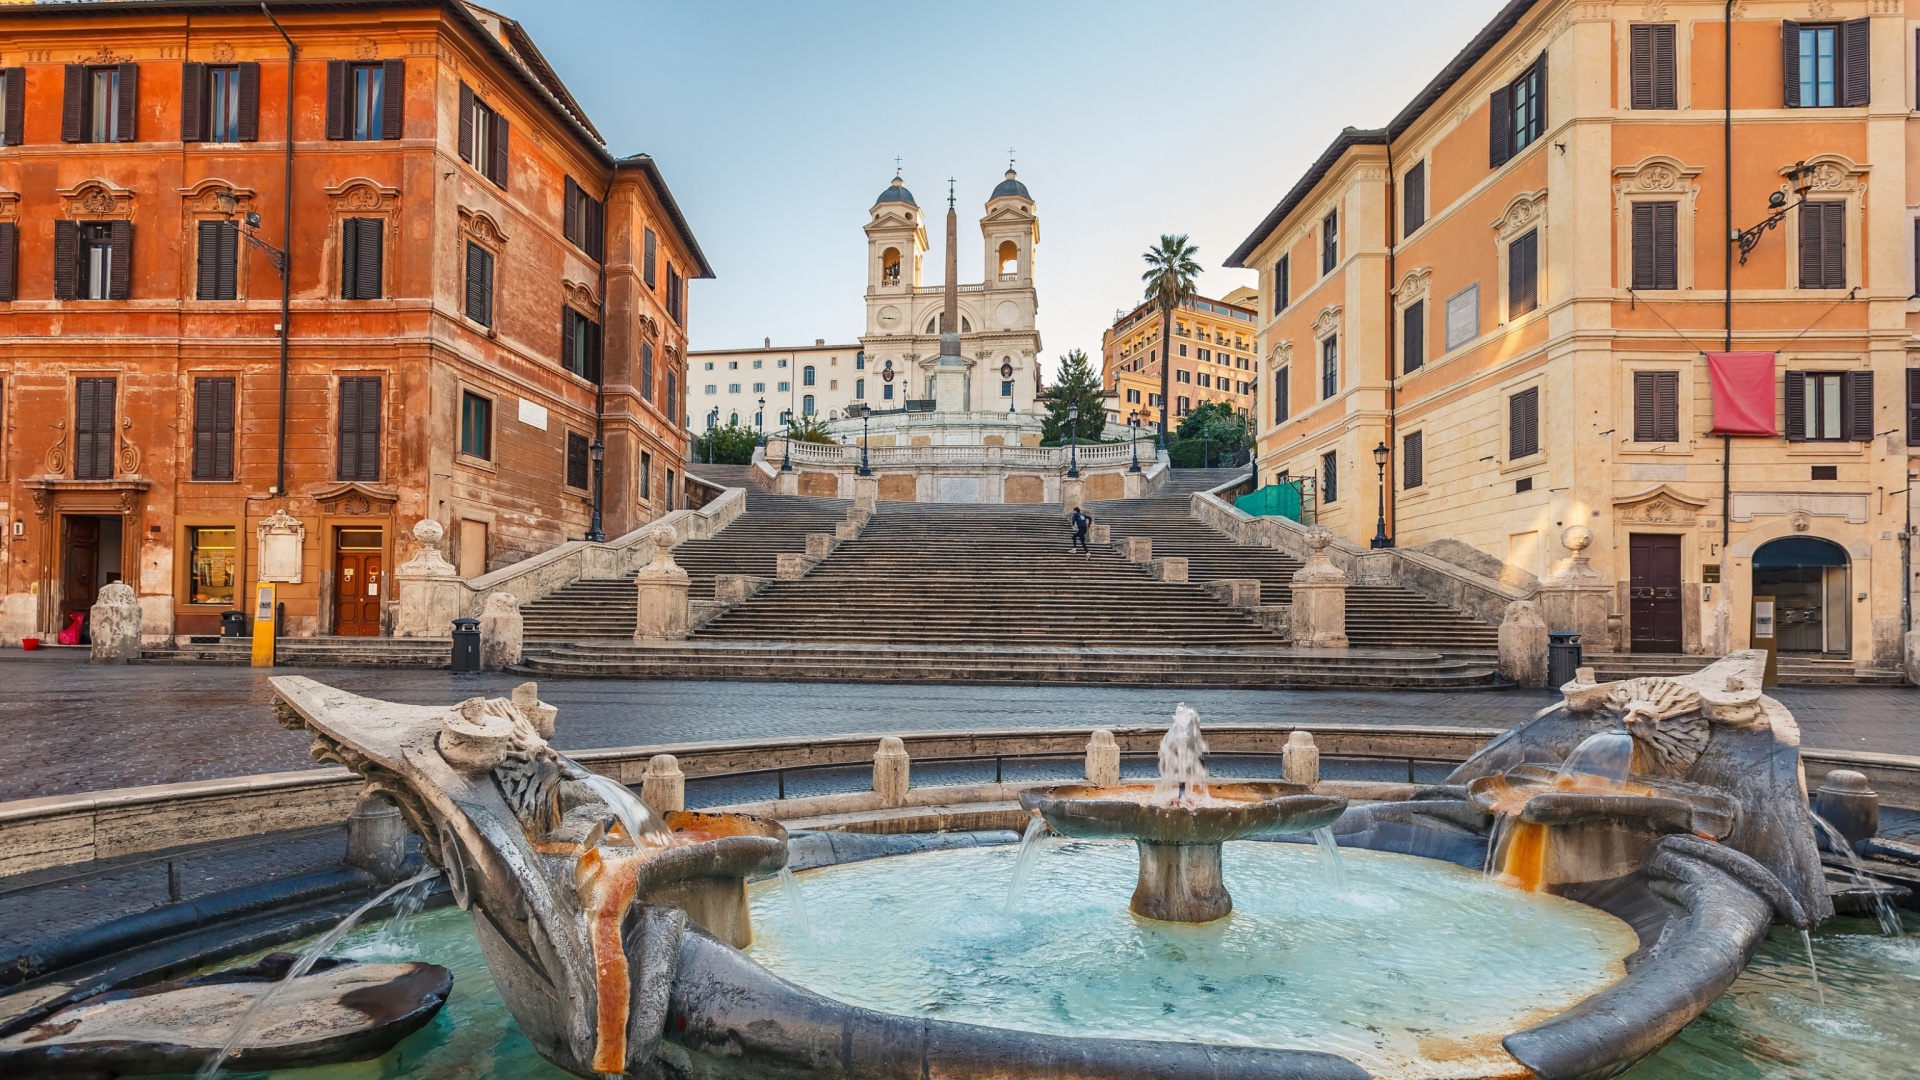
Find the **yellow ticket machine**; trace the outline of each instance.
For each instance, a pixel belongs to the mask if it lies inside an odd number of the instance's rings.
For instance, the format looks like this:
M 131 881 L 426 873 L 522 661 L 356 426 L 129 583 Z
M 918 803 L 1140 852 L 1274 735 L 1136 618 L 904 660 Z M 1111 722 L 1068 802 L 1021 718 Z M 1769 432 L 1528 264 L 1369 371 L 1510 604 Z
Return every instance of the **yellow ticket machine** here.
M 257 583 L 256 602 L 253 618 L 251 665 L 255 667 L 271 667 L 275 665 L 275 584 L 268 582 Z

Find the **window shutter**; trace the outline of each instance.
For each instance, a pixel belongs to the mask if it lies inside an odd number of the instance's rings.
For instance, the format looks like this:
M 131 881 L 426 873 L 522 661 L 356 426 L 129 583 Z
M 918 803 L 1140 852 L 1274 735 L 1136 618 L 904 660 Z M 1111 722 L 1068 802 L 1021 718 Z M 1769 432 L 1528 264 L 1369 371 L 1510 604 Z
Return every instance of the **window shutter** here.
M 205 120 L 202 103 L 206 82 L 206 71 L 204 63 L 188 62 L 182 65 L 181 112 L 181 138 L 183 142 L 196 142 L 205 140 Z
M 579 202 L 581 193 L 578 185 L 571 176 L 565 178 L 563 205 L 563 237 L 577 246 L 584 246 L 576 224 L 579 218 Z
M 562 322 L 561 365 L 568 370 L 575 370 L 576 352 L 578 348 L 577 315 L 571 308 L 563 307 Z
M 1798 22 L 1787 20 L 1782 22 L 1783 62 L 1783 102 L 1785 107 L 1793 108 L 1801 106 L 1800 93 L 1801 78 L 1799 65 L 1800 29 Z
M 590 466 L 589 445 L 585 436 L 569 432 L 567 436 L 565 469 L 567 485 L 577 489 L 585 489 L 589 486 Z
M 1403 488 L 1414 488 L 1422 486 L 1424 479 L 1423 444 L 1423 433 L 1416 432 L 1406 435 L 1403 440 Z
M 1874 436 L 1874 373 L 1869 371 L 1844 372 L 1843 379 L 1844 420 L 1845 436 L 1850 441 L 1871 442 Z
M 1652 224 L 1653 276 L 1652 287 L 1657 290 L 1677 290 L 1677 202 L 1653 203 Z
M 337 443 L 338 460 L 337 467 L 338 478 L 342 480 L 358 479 L 356 473 L 359 450 L 359 398 L 358 379 L 342 377 L 339 381 L 339 405 Z
M 1408 307 L 1403 314 L 1403 369 L 1407 374 L 1419 369 L 1424 365 L 1424 338 L 1425 322 L 1424 301 L 1418 301 Z
M 405 84 L 406 67 L 404 59 L 390 59 L 383 62 L 383 93 L 381 127 L 381 139 L 386 140 L 397 140 L 403 138 L 404 124 Z
M 1287 419 L 1289 415 L 1289 389 L 1290 367 L 1283 367 L 1274 374 L 1274 414 L 1273 419 L 1276 424 Z
M 117 111 L 118 141 L 136 141 L 138 63 L 129 63 L 118 64 L 118 93 L 115 105 Z
M 1845 204 L 1841 202 L 1828 202 L 1819 204 L 1822 220 L 1820 254 L 1822 287 L 1833 289 L 1845 288 L 1847 282 L 1845 252 Z
M 653 398 L 654 353 L 650 343 L 642 343 L 639 387 L 642 398 L 650 402 Z
M 360 378 L 360 431 L 357 466 L 359 480 L 377 481 L 380 475 L 379 460 L 381 424 L 381 381 L 378 377 Z
M 1508 314 L 1511 319 L 1530 312 L 1537 308 L 1537 232 L 1532 231 L 1510 242 L 1508 250 L 1509 294 Z
M 10 222 L 0 223 L 0 302 L 13 302 L 17 297 L 17 279 L 18 231 L 17 224 Z
M 195 399 L 194 406 L 192 480 L 199 481 L 217 479 L 214 470 L 215 443 L 214 434 L 214 379 L 197 379 L 194 383 Z
M 26 86 L 25 68 L 21 67 L 5 68 L 0 74 L 4 76 L 8 92 L 6 96 L 4 145 L 19 145 L 23 144 L 24 124 L 24 101 Z
M 590 221 L 591 241 L 590 254 L 596 262 L 605 262 L 605 209 L 603 200 L 590 200 Z
M 1634 372 L 1634 441 L 1642 443 L 1658 442 L 1658 411 L 1657 372 Z
M 218 479 L 227 480 L 234 478 L 235 396 L 235 380 L 230 378 L 216 379 L 215 404 L 215 455 L 214 466 Z
M 1489 116 L 1489 150 L 1490 168 L 1500 168 L 1511 158 L 1512 127 L 1511 89 L 1503 87 L 1493 92 L 1490 99 Z
M 221 221 L 217 237 L 218 246 L 216 272 L 216 299 L 232 300 L 237 298 L 237 270 L 239 239 L 238 225 L 229 221 Z
M 357 254 L 359 231 L 361 219 L 347 218 L 342 222 L 341 261 L 341 299 L 359 299 L 358 292 Z
M 508 187 L 509 137 L 509 122 L 503 113 L 495 112 L 493 123 L 493 139 L 491 149 L 492 160 L 487 169 L 489 177 L 496 185 L 503 189 Z
M 326 139 L 331 140 L 343 140 L 348 138 L 351 107 L 348 99 L 351 89 L 347 62 L 342 60 L 330 60 L 327 65 L 326 110 Z
M 1870 19 L 1861 18 L 1841 23 L 1837 29 L 1837 50 L 1841 67 L 1840 80 L 1840 105 L 1845 106 L 1862 106 L 1870 104 Z
M 72 221 L 55 221 L 54 240 L 54 291 L 56 300 L 74 300 L 77 295 L 77 282 L 79 239 L 79 224 Z
M 1823 241 L 1821 233 L 1824 221 L 1821 211 L 1821 203 L 1802 202 L 1799 209 L 1799 288 L 1822 288 Z
M 1805 441 L 1807 437 L 1805 419 L 1806 385 L 1804 372 L 1790 371 L 1785 374 L 1784 391 L 1785 425 L 1786 438 L 1790 441 Z
M 1906 374 L 1907 416 L 1908 433 L 1907 442 L 1909 446 L 1920 446 L 1920 368 L 1908 369 Z
M 77 479 L 109 479 L 113 476 L 114 446 L 115 378 L 82 378 L 75 380 L 76 402 L 73 477 Z
M 131 221 L 117 220 L 110 223 L 109 239 L 112 253 L 112 264 L 110 268 L 108 298 L 112 300 L 124 300 L 129 298 L 132 232 Z
M 459 121 L 458 154 L 463 161 L 473 164 L 474 144 L 474 115 L 475 97 L 471 88 L 463 82 L 460 86 L 459 101 Z
M 1672 442 L 1679 440 L 1678 405 L 1678 371 L 1655 372 L 1657 440 Z
M 197 226 L 197 273 L 196 300 L 217 300 L 217 281 L 216 264 L 218 260 L 219 232 L 222 222 L 216 220 L 200 221 Z
M 657 247 L 656 234 L 649 228 L 644 231 L 642 270 L 642 278 L 649 289 L 656 287 L 656 251 Z
M 586 326 L 589 333 L 588 370 L 586 377 L 597 385 L 603 381 L 603 359 L 602 355 L 603 333 L 602 327 L 598 322 L 587 321 Z
M 258 63 L 247 62 L 239 64 L 237 135 L 239 141 L 253 142 L 258 140 L 259 89 L 260 67 Z
M 1656 204 L 1641 202 L 1632 203 L 1631 236 L 1631 288 L 1638 290 L 1647 290 L 1655 288 L 1656 273 L 1654 208 Z
M 1653 42 L 1655 25 L 1635 25 L 1630 28 L 1630 107 L 1634 109 L 1655 109 Z
M 1670 24 L 1663 24 L 1653 27 L 1652 86 L 1652 108 L 1669 110 L 1677 109 L 1677 68 L 1676 27 Z
M 493 255 L 471 242 L 468 247 L 467 270 L 467 316 L 476 321 L 491 327 L 491 304 L 493 269 Z
M 1543 137 L 1549 125 L 1550 119 L 1548 109 L 1549 96 L 1548 91 L 1548 75 L 1547 54 L 1543 51 L 1537 58 L 1534 65 L 1534 108 L 1531 122 L 1534 140 Z
M 356 299 L 380 299 L 383 294 L 384 244 L 384 222 L 380 219 L 360 219 L 354 252 L 355 264 Z
M 64 69 L 65 81 L 62 120 L 62 140 L 68 142 L 81 142 L 84 136 L 83 123 L 88 69 L 83 65 L 66 65 Z
M 1424 224 L 1426 208 L 1425 175 L 1425 162 L 1415 163 L 1405 176 L 1403 203 L 1403 236 L 1409 236 Z
M 1509 397 L 1509 461 L 1532 455 L 1538 451 L 1538 388 L 1530 388 Z

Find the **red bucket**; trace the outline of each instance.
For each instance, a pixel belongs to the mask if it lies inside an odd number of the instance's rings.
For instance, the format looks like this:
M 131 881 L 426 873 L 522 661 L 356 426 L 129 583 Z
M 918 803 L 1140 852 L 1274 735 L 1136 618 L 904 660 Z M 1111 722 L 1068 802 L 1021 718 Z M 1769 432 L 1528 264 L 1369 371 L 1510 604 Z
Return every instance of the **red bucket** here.
M 40 645 L 40 639 L 33 637 L 26 637 L 21 640 L 21 645 L 24 651 L 34 651 L 38 649 Z

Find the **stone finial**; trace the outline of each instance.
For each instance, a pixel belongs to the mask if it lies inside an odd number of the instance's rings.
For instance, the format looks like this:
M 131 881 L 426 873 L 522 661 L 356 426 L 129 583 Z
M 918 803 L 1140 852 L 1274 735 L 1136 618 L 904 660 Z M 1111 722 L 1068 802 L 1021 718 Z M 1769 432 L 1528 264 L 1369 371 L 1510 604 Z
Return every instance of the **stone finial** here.
M 649 564 L 650 568 L 674 565 L 672 550 L 678 540 L 678 534 L 672 525 L 660 524 L 652 530 L 649 537 L 652 545 L 652 555 Z
M 529 681 L 516 685 L 511 692 L 512 703 L 529 721 L 541 738 L 550 740 L 554 734 L 558 708 L 539 700 L 537 682 Z
M 883 807 L 893 808 L 904 805 L 910 784 L 910 761 L 901 739 L 893 736 L 882 737 L 875 756 L 872 785 L 875 792 L 879 794 Z
M 674 755 L 658 754 L 651 758 L 642 776 L 641 801 L 658 816 L 685 810 L 684 795 L 685 778 Z
M 415 523 L 411 533 L 420 548 L 414 557 L 395 570 L 395 577 L 458 577 L 457 569 L 444 557 L 445 528 L 434 518 L 424 518 Z M 400 601 L 404 609 L 407 602 L 403 588 Z M 444 626 L 444 619 L 439 625 Z
M 383 795 L 369 793 L 362 796 L 347 821 L 347 850 L 344 861 L 347 865 L 366 871 L 382 882 L 398 881 L 407 876 L 406 852 L 409 830 L 396 805 Z
M 412 537 L 422 546 L 438 551 L 445 537 L 445 528 L 434 518 L 423 518 L 416 523 L 412 530 Z
M 1322 554 L 1332 544 L 1334 537 L 1331 530 L 1323 526 L 1316 525 L 1308 528 L 1305 535 L 1305 542 L 1313 553 Z
M 1114 786 L 1120 783 L 1120 750 L 1111 730 L 1103 728 L 1092 732 L 1086 748 L 1084 773 L 1087 783 L 1098 786 Z
M 1294 730 L 1289 735 L 1283 750 L 1283 779 L 1289 783 L 1311 786 L 1318 784 L 1320 777 L 1320 753 L 1310 732 L 1303 730 Z
M 438 747 L 443 758 L 456 769 L 465 773 L 482 773 L 499 765 L 510 751 L 513 735 L 512 723 L 508 718 L 487 710 L 484 698 L 474 697 L 460 703 L 446 722 L 438 737 Z
M 1591 545 L 1594 539 L 1594 535 L 1591 529 L 1583 525 L 1573 525 L 1563 530 L 1560 536 L 1562 546 L 1575 553 L 1576 557 Z

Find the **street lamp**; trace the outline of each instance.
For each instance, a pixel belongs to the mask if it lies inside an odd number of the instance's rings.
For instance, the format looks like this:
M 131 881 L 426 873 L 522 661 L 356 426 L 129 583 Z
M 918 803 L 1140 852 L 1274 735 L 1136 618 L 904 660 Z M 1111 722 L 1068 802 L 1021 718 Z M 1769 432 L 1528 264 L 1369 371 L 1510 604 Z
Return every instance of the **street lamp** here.
M 1066 476 L 1070 478 L 1079 478 L 1080 474 L 1077 468 L 1077 422 L 1079 415 L 1079 409 L 1077 404 L 1070 404 L 1068 412 L 1068 416 L 1070 423 L 1070 466 Z
M 1805 202 L 1812 188 L 1815 170 L 1806 161 L 1800 161 L 1783 172 L 1799 201 L 1789 206 L 1786 192 L 1777 190 L 1769 195 L 1768 205 L 1773 212 L 1765 219 L 1751 228 L 1736 232 L 1731 239 L 1738 244 L 1740 252 L 1739 263 L 1744 266 L 1752 249 L 1756 246 L 1765 232 L 1779 225 L 1789 212 Z
M 861 476 L 871 476 L 868 455 L 868 421 L 872 410 L 869 404 L 863 403 L 857 403 L 849 406 L 849 415 L 853 415 L 857 409 L 857 415 L 862 419 L 861 462 L 857 473 Z
M 758 443 L 764 446 L 764 407 L 767 399 L 763 396 L 758 399 L 755 419 Z
M 1390 452 L 1385 442 L 1381 441 L 1372 452 L 1378 469 L 1379 502 L 1376 532 L 1370 546 L 1375 549 L 1385 549 L 1394 547 L 1394 541 L 1387 534 L 1384 513 L 1384 501 L 1385 487 L 1384 472 Z
M 713 457 L 714 428 L 716 428 L 719 415 L 719 407 L 715 406 L 707 416 L 707 435 L 706 442 L 707 464 L 713 464 Z
M 604 445 L 597 435 L 589 450 L 592 465 L 594 490 L 591 522 L 586 539 L 595 542 L 604 542 L 606 538 L 603 529 L 602 508 Z
M 790 449 L 792 439 L 791 428 L 793 414 L 791 409 L 782 411 L 781 420 L 783 427 L 783 460 L 781 472 L 791 472 Z
M 1128 421 L 1130 432 L 1130 442 L 1132 461 L 1129 472 L 1136 473 L 1141 472 L 1137 449 L 1139 425 L 1139 409 L 1129 411 Z

